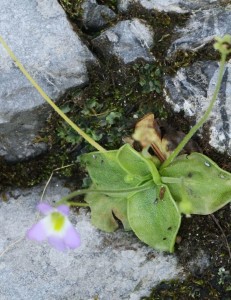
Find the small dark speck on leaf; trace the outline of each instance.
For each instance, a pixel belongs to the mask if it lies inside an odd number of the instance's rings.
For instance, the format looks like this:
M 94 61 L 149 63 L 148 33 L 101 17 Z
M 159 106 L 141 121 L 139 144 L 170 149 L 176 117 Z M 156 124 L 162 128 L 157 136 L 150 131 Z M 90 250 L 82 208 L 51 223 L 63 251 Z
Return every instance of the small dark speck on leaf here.
M 165 187 L 161 187 L 159 194 L 160 199 L 162 200 L 164 198 L 165 190 L 166 190 Z

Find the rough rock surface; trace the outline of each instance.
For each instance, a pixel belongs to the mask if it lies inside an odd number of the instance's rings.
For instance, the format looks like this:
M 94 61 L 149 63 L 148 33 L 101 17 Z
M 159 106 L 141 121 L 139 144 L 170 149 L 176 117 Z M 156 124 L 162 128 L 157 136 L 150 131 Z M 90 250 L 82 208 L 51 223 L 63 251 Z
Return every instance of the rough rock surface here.
M 222 36 L 227 33 L 231 33 L 231 4 L 226 7 L 197 11 L 196 13 L 192 14 L 187 23 L 183 28 L 176 28 L 175 33 L 178 37 L 172 44 L 169 50 L 169 54 L 171 54 L 175 51 L 180 49 L 187 50 L 196 50 L 202 47 L 206 44 L 212 41 L 215 36 Z
M 71 252 L 61 253 L 45 244 L 37 244 L 31 241 L 22 239 L 27 229 L 36 221 L 35 208 L 40 199 L 44 185 L 29 189 L 11 191 L 8 202 L 0 202 L 1 215 L 0 222 L 0 253 L 9 246 L 13 245 L 0 258 L 0 284 L 1 300 L 29 300 L 33 299 L 40 300 L 92 300 L 97 298 L 101 300 L 114 300 L 123 299 L 138 300 L 143 296 L 148 295 L 151 288 L 162 280 L 182 276 L 182 269 L 177 265 L 175 256 L 156 252 L 142 243 L 131 233 L 120 230 L 112 234 L 102 232 L 92 227 L 89 218 L 89 214 L 86 209 L 81 209 L 77 214 L 72 212 L 70 219 L 76 226 L 81 235 L 82 241 L 81 247 Z M 63 182 L 53 179 L 49 186 L 44 200 L 53 202 L 57 201 L 70 191 L 64 187 Z M 15 241 L 19 242 L 12 245 Z
M 184 111 L 185 116 L 192 117 L 191 120 L 198 121 L 208 106 L 214 91 L 218 73 L 218 63 L 210 61 L 206 61 L 204 62 L 197 62 L 189 67 L 179 69 L 174 77 L 166 77 L 165 82 L 167 93 L 166 99 L 172 106 L 175 112 Z M 226 70 L 224 74 L 222 87 L 209 121 L 207 124 L 206 128 L 209 128 L 208 133 L 208 137 L 206 133 L 206 138 L 209 138 L 208 142 L 217 150 L 221 152 L 226 152 L 231 156 L 231 127 L 230 129 L 231 120 L 231 60 L 227 65 Z
M 139 58 L 142 58 L 147 61 L 153 61 L 154 59 L 153 55 L 150 52 L 150 48 L 153 44 L 153 32 L 149 26 L 143 21 L 136 18 L 135 19 L 122 21 L 118 23 L 114 26 L 110 28 L 105 31 L 98 37 L 92 40 L 92 43 L 94 46 L 104 57 L 109 58 L 115 56 L 120 59 L 126 64 L 134 61 Z
M 88 80 L 86 65 L 88 63 L 93 63 L 95 59 L 89 50 L 82 43 L 70 25 L 63 10 L 56 0 L 26 0 L 22 1 L 12 0 L 13 1 L 1 0 L 0 32 L 9 45 L 26 68 L 39 84 L 52 99 L 57 99 L 68 89 L 75 86 L 82 86 L 86 84 Z M 46 117 L 50 111 L 47 106 L 44 106 L 44 100 L 15 66 L 4 49 L 0 45 L 0 108 L 0 156 L 9 161 L 14 161 L 21 160 L 35 156 L 41 153 L 46 148 L 44 144 L 38 144 L 33 142 L 34 138 L 43 124 Z
M 90 30 L 96 31 L 101 29 L 105 27 L 108 23 L 114 19 L 115 19 L 116 15 L 110 8 L 105 5 L 98 5 L 96 1 L 94 0 L 87 0 L 82 3 L 83 12 L 83 18 L 82 22 L 85 29 Z
M 119 11 L 124 12 L 126 12 L 131 7 L 138 4 L 142 7 L 148 10 L 154 9 L 157 10 L 167 12 L 172 12 L 181 13 L 192 12 L 193 10 L 202 9 L 206 9 L 217 6 L 223 2 L 225 1 L 219 0 L 186 0 L 188 1 L 180 0 L 128 0 L 119 0 L 118 7 Z

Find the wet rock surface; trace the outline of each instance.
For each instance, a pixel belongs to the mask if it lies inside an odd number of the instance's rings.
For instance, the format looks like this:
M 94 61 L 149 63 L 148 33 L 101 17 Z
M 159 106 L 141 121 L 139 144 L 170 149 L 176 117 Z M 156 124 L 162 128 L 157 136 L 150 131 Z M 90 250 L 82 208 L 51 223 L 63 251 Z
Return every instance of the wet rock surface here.
M 156 252 L 139 241 L 132 233 L 119 230 L 115 233 L 109 234 L 99 231 L 91 225 L 89 211 L 81 208 L 79 212 L 71 213 L 70 220 L 81 234 L 82 244 L 80 248 L 66 253 L 59 252 L 45 244 L 37 244 L 24 238 L 26 232 L 30 226 L 38 220 L 35 208 L 40 199 L 45 184 L 31 189 L 27 189 L 11 191 L 6 202 L 0 202 L 1 217 L 0 222 L 0 253 L 12 245 L 0 258 L 0 282 L 1 300 L 32 299 L 40 300 L 65 299 L 71 300 L 82 299 L 94 300 L 96 296 L 101 300 L 112 300 L 123 299 L 138 300 L 149 293 L 151 288 L 162 280 L 175 278 L 182 275 L 182 268 L 177 264 L 175 255 L 168 255 Z M 44 200 L 52 204 L 68 193 L 69 189 L 65 188 L 64 182 L 53 179 L 47 190 Z
M 32 76 L 51 98 L 55 100 L 65 93 L 67 89 L 78 86 L 84 86 L 88 81 L 87 68 L 87 63 L 92 63 L 96 61 L 92 54 L 82 42 L 73 30 L 66 17 L 65 13 L 57 1 L 53 0 L 44 1 L 28 0 L 22 2 L 2 0 L 1 5 L 0 30 L 3 37 Z M 0 79 L 1 83 L 0 88 L 0 156 L 7 160 L 12 162 L 27 159 L 40 154 L 46 149 L 46 145 L 34 142 L 35 138 L 42 126 L 51 109 L 44 105 L 44 101 L 35 89 L 27 80 L 8 56 L 5 50 L 0 45 Z
M 212 97 L 216 84 L 218 73 L 218 63 L 210 61 L 203 61 L 195 63 L 189 67 L 179 69 L 174 77 L 167 76 L 165 79 L 165 85 L 167 93 L 166 101 L 171 104 L 175 112 L 183 111 L 186 117 L 189 117 L 192 125 L 201 118 L 205 111 Z M 231 87 L 230 83 L 231 79 L 231 66 L 230 61 L 227 64 L 223 82 L 219 95 L 209 119 L 201 134 L 205 136 L 212 147 L 223 153 L 225 152 L 231 155 L 231 131 L 230 127 L 231 121 Z
M 138 4 L 139 5 L 144 8 L 148 10 L 152 10 L 152 9 L 165 12 L 169 12 L 184 13 L 191 12 L 194 10 L 202 9 L 206 9 L 220 5 L 221 3 L 225 1 L 213 0 L 191 0 L 187 1 L 179 0 L 164 0 L 166 1 L 158 0 L 119 0 L 119 2 L 118 7 L 121 12 L 125 12 L 131 8 Z
M 154 61 L 154 56 L 150 53 L 150 49 L 153 44 L 153 33 L 151 29 L 144 21 L 134 18 L 135 19 L 122 21 L 117 23 L 116 25 L 105 31 L 98 37 L 92 40 L 93 45 L 101 54 L 105 58 L 110 58 L 114 56 L 123 61 L 125 64 L 133 62 L 140 57 L 146 61 Z
M 94 0 L 88 0 L 83 2 L 82 7 L 83 11 L 82 22 L 85 29 L 90 30 L 96 31 L 102 29 L 112 21 L 115 19 L 116 15 L 108 6 L 104 5 L 98 5 L 96 1 Z
M 186 50 L 195 50 L 199 49 L 207 44 L 212 41 L 215 36 L 222 36 L 226 34 L 231 32 L 231 4 L 230 6 L 209 9 L 205 9 L 199 10 L 191 15 L 186 25 L 182 28 L 176 28 L 175 33 L 178 37 L 172 44 L 168 52 L 171 54 L 176 51 L 181 49 Z

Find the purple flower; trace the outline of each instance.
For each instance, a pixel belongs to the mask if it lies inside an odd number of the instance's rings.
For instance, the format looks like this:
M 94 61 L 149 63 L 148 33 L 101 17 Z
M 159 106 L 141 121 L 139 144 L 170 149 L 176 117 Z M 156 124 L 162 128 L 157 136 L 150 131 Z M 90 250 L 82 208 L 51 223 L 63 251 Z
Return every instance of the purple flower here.
M 38 210 L 46 216 L 36 224 L 34 225 L 28 230 L 26 235 L 29 239 L 41 242 L 47 239 L 51 246 L 52 246 L 58 250 L 63 251 L 70 249 L 74 249 L 80 246 L 80 236 L 77 232 L 74 227 L 68 219 L 67 217 L 69 213 L 69 207 L 65 205 L 61 205 L 56 208 L 51 207 L 49 204 L 44 203 L 40 203 L 37 207 Z

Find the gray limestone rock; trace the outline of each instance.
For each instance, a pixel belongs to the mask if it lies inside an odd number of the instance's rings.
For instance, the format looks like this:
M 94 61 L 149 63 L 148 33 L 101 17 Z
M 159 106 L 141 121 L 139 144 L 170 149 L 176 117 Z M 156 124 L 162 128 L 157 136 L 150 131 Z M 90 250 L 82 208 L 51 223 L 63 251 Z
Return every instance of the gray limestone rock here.
M 56 0 L 26 0 L 22 1 L 12 0 L 13 1 L 1 0 L 0 33 L 7 42 L 21 62 L 38 83 L 52 99 L 56 100 L 70 88 L 84 85 L 88 82 L 87 69 L 86 70 L 87 63 L 94 63 L 95 59 L 92 54 L 81 41 L 70 25 L 63 10 Z M 44 105 L 44 100 L 21 73 L 8 56 L 6 52 L 0 44 L 0 47 L 0 152 L 0 156 L 4 158 L 8 161 L 15 161 L 27 159 L 40 154 L 46 149 L 46 145 L 42 143 L 35 143 L 34 140 L 51 110 L 47 105 Z
M 83 25 L 87 30 L 91 30 L 95 31 L 99 30 L 103 28 L 111 21 L 115 19 L 116 15 L 110 8 L 105 5 L 98 5 L 96 1 L 94 0 L 87 0 L 83 2 L 82 6 L 83 10 L 83 14 L 82 21 Z
M 231 5 L 221 8 L 212 9 L 197 11 L 196 13 L 192 14 L 187 23 L 183 28 L 176 28 L 175 33 L 177 38 L 172 44 L 168 52 L 170 55 L 176 51 L 180 49 L 187 50 L 196 50 L 202 47 L 208 43 L 212 41 L 215 36 L 222 36 L 228 33 L 231 33 Z
M 141 58 L 147 61 L 153 61 L 154 59 L 153 55 L 150 52 L 150 48 L 153 44 L 153 31 L 144 21 L 134 18 L 135 19 L 122 21 L 116 24 L 116 25 L 105 31 L 98 37 L 92 40 L 92 43 L 97 50 L 106 58 L 112 57 L 113 55 L 122 60 L 126 64 L 134 61 L 139 58 Z
M 77 213 L 72 212 L 69 218 L 81 235 L 82 243 L 80 247 L 74 251 L 63 253 L 51 248 L 46 244 L 37 244 L 24 238 L 26 232 L 38 219 L 35 208 L 40 200 L 44 185 L 28 189 L 22 190 L 21 194 L 17 189 L 17 200 L 13 197 L 6 202 L 0 201 L 1 216 L 0 221 L 0 284 L 1 300 L 29 300 L 33 299 L 40 300 L 93 300 L 97 297 L 101 300 L 117 300 L 121 299 L 132 300 L 137 300 L 150 293 L 150 289 L 161 281 L 183 276 L 182 268 L 178 266 L 175 255 L 169 255 L 157 252 L 140 242 L 132 233 L 121 230 L 110 234 L 98 230 L 91 225 L 88 209 L 82 209 Z M 47 191 L 44 201 L 52 203 L 57 201 L 69 192 L 63 182 L 52 179 Z M 3 255 L 1 252 L 8 249 Z
M 118 5 L 118 10 L 121 12 L 126 12 L 132 7 L 137 4 L 144 8 L 148 10 L 154 9 L 155 10 L 166 12 L 184 13 L 191 12 L 194 10 L 202 9 L 206 9 L 220 5 L 221 3 L 225 1 L 219 0 L 186 0 L 188 1 L 182 0 L 129 0 L 119 0 Z
M 193 122 L 198 121 L 208 106 L 214 91 L 218 74 L 218 63 L 210 61 L 204 61 L 206 62 L 199 61 L 188 67 L 179 69 L 174 77 L 167 76 L 165 79 L 166 92 L 166 101 L 172 105 L 174 111 L 178 112 L 183 111 L 185 115 Z M 222 87 L 210 118 L 205 127 L 202 134 L 215 149 L 222 153 L 227 152 L 231 157 L 231 126 L 230 128 L 231 120 L 231 60 L 227 64 L 223 79 Z

